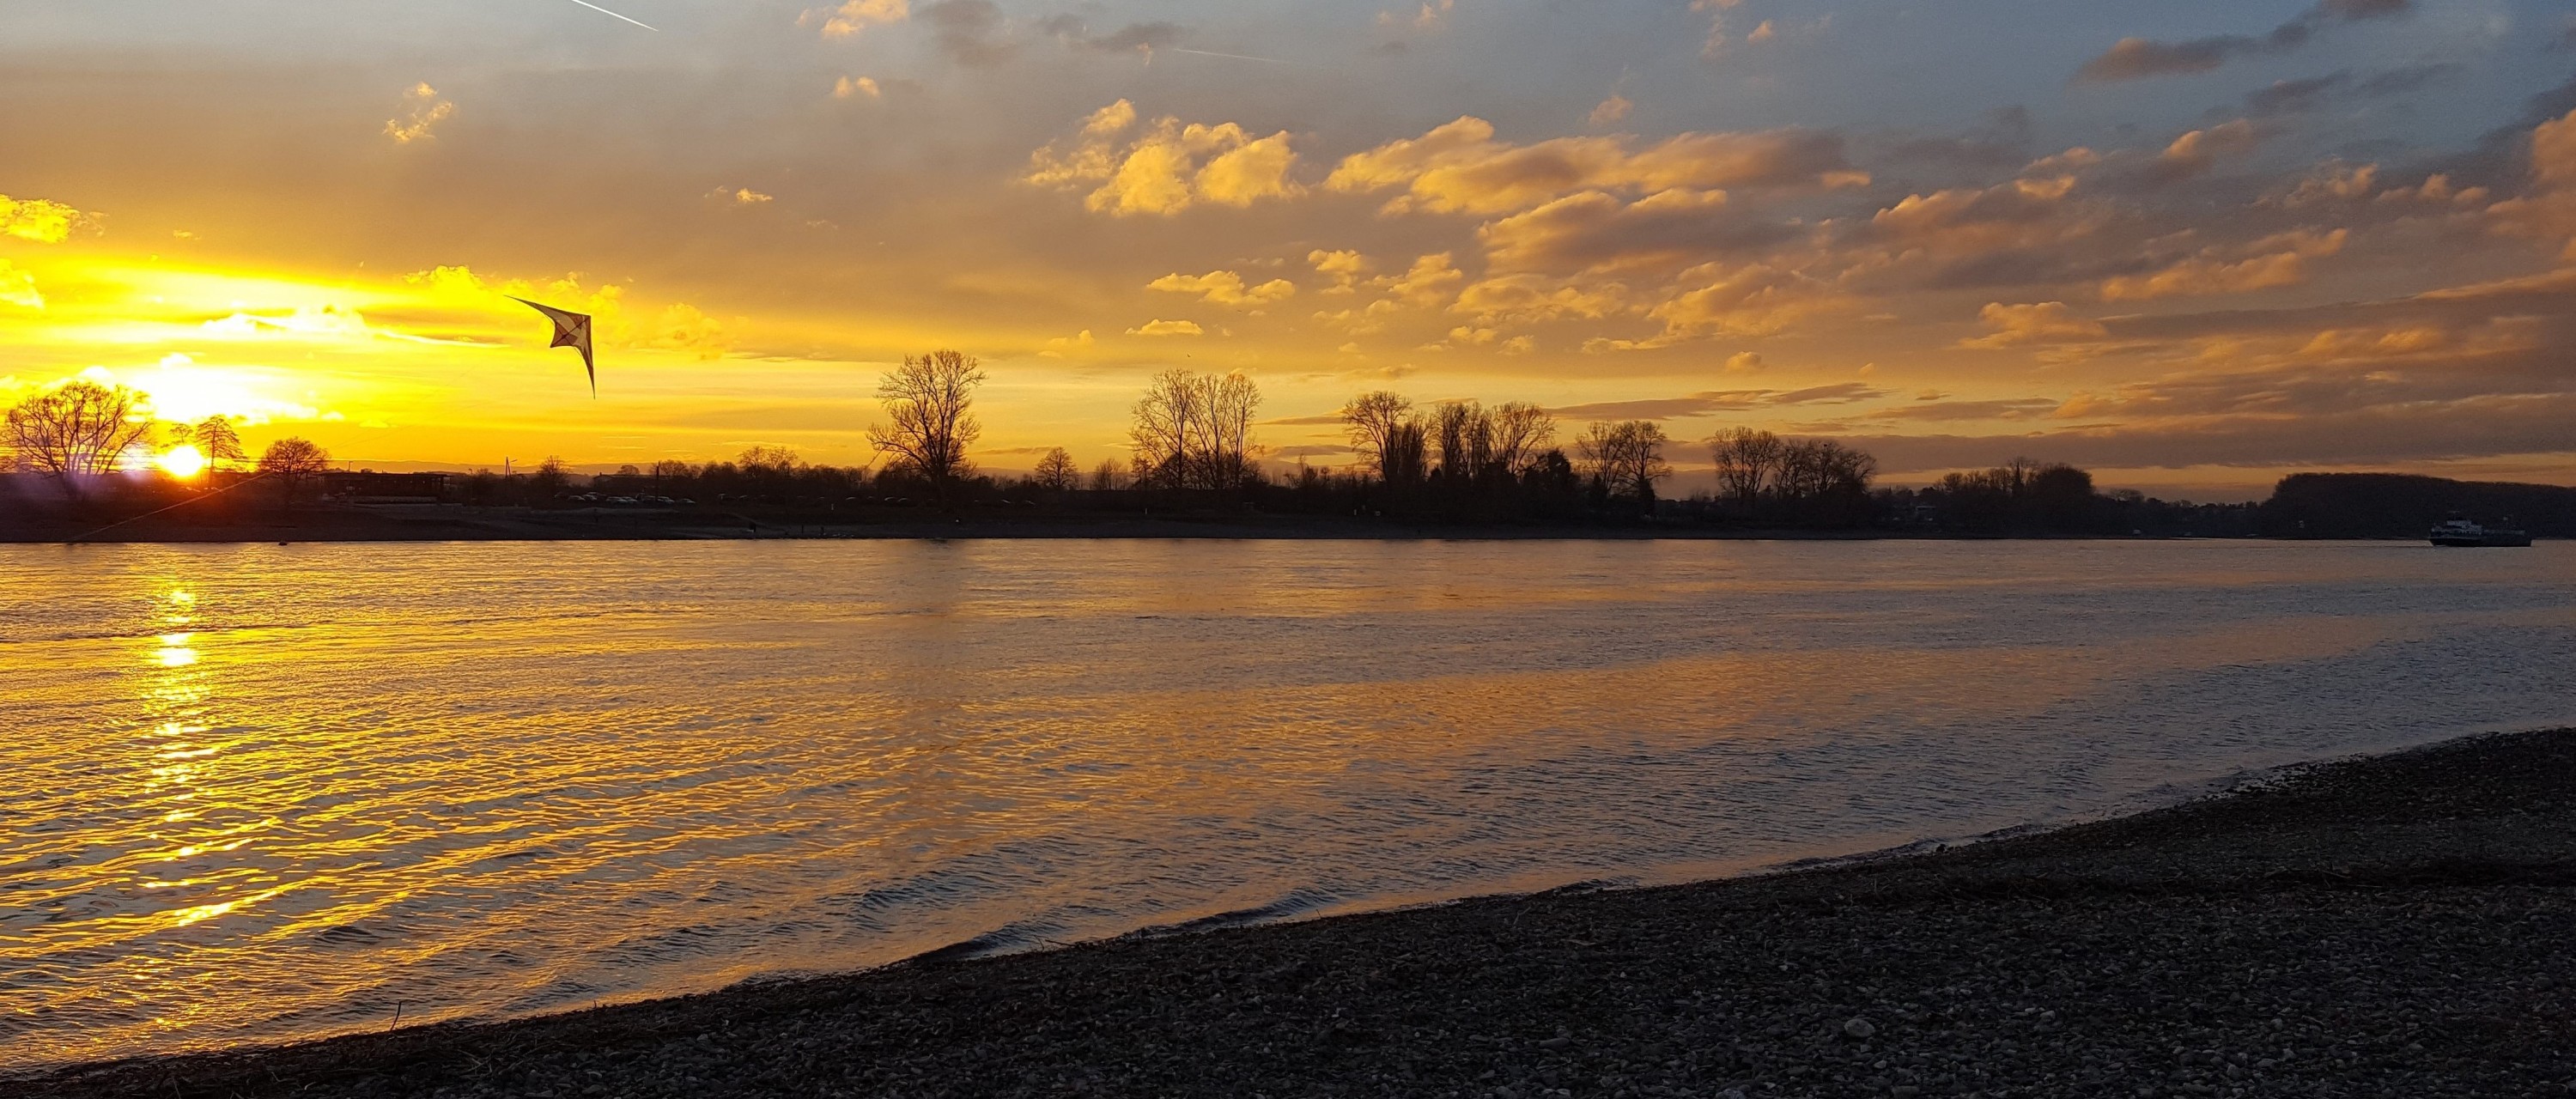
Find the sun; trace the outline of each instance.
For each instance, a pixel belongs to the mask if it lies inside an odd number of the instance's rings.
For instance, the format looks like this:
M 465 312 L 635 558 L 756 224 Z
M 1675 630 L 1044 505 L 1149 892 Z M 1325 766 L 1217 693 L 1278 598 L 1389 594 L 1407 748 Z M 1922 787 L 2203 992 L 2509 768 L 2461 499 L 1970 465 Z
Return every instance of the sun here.
M 179 479 L 186 480 L 195 478 L 206 469 L 209 463 L 203 453 L 196 446 L 183 444 L 157 456 L 156 462 L 162 470 Z

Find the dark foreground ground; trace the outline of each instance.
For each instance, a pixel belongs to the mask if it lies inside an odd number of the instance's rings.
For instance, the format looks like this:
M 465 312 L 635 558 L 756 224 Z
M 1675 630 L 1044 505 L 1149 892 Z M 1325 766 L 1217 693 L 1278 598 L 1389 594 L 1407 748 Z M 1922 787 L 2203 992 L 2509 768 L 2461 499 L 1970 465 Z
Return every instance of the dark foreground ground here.
M 2018 1095 L 2522 1096 L 2576 1091 L 2576 730 L 2494 737 L 2308 770 L 2280 784 L 2156 813 L 1921 856 L 1753 879 L 1638 891 L 1576 892 L 1102 944 L 984 961 L 924 960 L 880 971 L 492 1026 L 427 1028 L 284 1049 L 94 1067 L 34 1082 L 19 1095 L 701 1096 L 708 1095 L 1668 1096 Z

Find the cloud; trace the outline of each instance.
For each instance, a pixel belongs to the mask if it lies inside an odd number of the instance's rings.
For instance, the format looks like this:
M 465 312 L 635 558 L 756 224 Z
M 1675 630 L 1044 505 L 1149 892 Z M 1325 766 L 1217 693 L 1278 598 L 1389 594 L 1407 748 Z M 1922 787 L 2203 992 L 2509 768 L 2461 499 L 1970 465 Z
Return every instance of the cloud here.
M 1515 274 L 1485 279 L 1464 288 L 1450 308 L 1453 312 L 1473 315 L 1486 323 L 1533 323 L 1566 318 L 1597 319 L 1628 311 L 1624 286 L 1614 283 L 1587 285 L 1559 283 L 1536 274 Z
M 709 199 L 739 207 L 756 206 L 774 202 L 775 196 L 747 188 L 729 188 L 720 186 L 708 194 Z
M 2531 187 L 2524 195 L 2492 205 L 2487 212 L 2498 231 L 2566 241 L 2560 258 L 2576 262 L 2576 109 L 2538 126 L 2532 132 L 2530 149 Z
M 1709 14 L 1709 28 L 1703 41 L 1702 56 L 1713 59 L 1721 55 L 1731 40 L 1725 13 L 1739 6 L 1743 0 L 1692 0 L 1691 10 Z
M 1083 329 L 1074 336 L 1053 338 L 1048 341 L 1044 349 L 1039 353 L 1041 357 L 1052 358 L 1063 358 L 1072 353 L 1093 347 L 1096 341 L 1090 329 Z
M 1374 267 L 1365 255 L 1353 250 L 1316 250 L 1310 251 L 1307 258 L 1314 270 L 1331 280 L 1324 293 L 1347 293 L 1352 291 L 1358 278 Z
M 1256 308 L 1294 296 L 1296 285 L 1284 279 L 1274 279 L 1256 286 L 1247 286 L 1246 281 L 1238 272 L 1218 270 L 1202 275 L 1167 274 L 1148 283 L 1147 289 L 1173 293 L 1198 294 L 1204 303 L 1239 308 Z
M 1730 373 L 1753 373 L 1761 371 L 1765 364 L 1762 356 L 1757 353 L 1747 351 L 1738 353 L 1728 358 L 1723 369 Z
M 2411 0 L 2323 0 L 2263 36 L 2222 35 L 2177 42 L 2161 42 L 2135 37 L 2124 38 L 2082 67 L 2075 76 L 2076 82 L 2105 83 L 2211 71 L 2239 56 L 2285 53 L 2305 45 L 2316 32 L 2329 24 L 2399 16 L 2411 11 Z
M 882 98 L 883 90 L 878 81 L 871 77 L 865 76 L 854 77 L 844 76 L 838 79 L 833 90 L 833 96 L 838 99 L 849 99 L 863 97 L 871 99 Z
M 46 305 L 30 272 L 17 268 L 7 259 L 0 257 L 0 304 L 17 308 L 42 311 Z
M 1998 302 L 1990 302 L 1980 310 L 1980 319 L 1991 332 L 1986 336 L 1962 340 L 1956 346 L 1963 349 L 1993 350 L 2033 343 L 2096 340 L 2106 338 L 2109 332 L 2100 322 L 2078 315 L 2064 302 L 2052 301 L 2032 304 L 2009 305 Z
M 1630 202 L 1600 191 L 1584 191 L 1484 225 L 1477 232 L 1490 268 L 1499 271 L 1613 271 L 1626 269 L 1687 266 L 1716 256 L 1753 251 L 1802 236 L 1803 230 L 1798 224 L 1758 217 L 1731 203 L 1726 192 L 1673 188 Z
M 1420 256 L 1404 274 L 1385 276 L 1372 280 L 1371 285 L 1388 290 L 1391 300 L 1418 307 L 1426 307 L 1439 304 L 1446 300 L 1452 288 L 1464 281 L 1464 275 L 1454 266 L 1452 253 L 1442 253 Z
M 1153 51 L 1171 46 L 1187 35 L 1187 28 L 1175 23 L 1160 21 L 1130 24 L 1104 35 L 1091 34 L 1081 18 L 1070 15 L 1058 15 L 1043 21 L 1039 27 L 1070 49 L 1106 53 L 1138 53 L 1150 55 Z
M 1126 334 L 1157 337 L 1164 336 L 1201 336 L 1204 330 L 1197 323 L 1186 320 L 1162 320 L 1158 319 L 1128 330 Z
M 2058 408 L 2062 402 L 2051 398 L 2018 398 L 1975 401 L 1936 400 L 1865 412 L 1860 418 L 1867 420 L 1915 421 L 1940 422 L 2030 419 Z
M 1594 107 L 1588 117 L 1589 124 L 1597 128 L 1606 128 L 1617 125 L 1625 120 L 1633 110 L 1634 103 L 1623 95 L 1613 94 Z
M 731 341 L 723 325 L 693 306 L 676 302 L 665 309 L 641 343 L 645 346 L 687 352 L 700 361 L 710 361 L 722 358 L 731 348 Z
M 1677 282 L 1678 292 L 1646 310 L 1648 316 L 1664 323 L 1663 332 L 1642 341 L 1602 337 L 1586 342 L 1585 349 L 1592 352 L 1650 350 L 1708 337 L 1758 337 L 1778 334 L 1814 315 L 1842 308 L 1849 300 L 1828 283 L 1803 273 L 1763 263 L 1732 266 L 1713 264 L 1684 273 Z
M 397 118 L 386 121 L 383 132 L 398 144 L 410 144 L 432 138 L 434 128 L 454 114 L 456 105 L 440 98 L 436 90 L 428 83 L 420 83 L 405 93 L 402 112 Z
M 1889 392 L 1857 381 L 1785 391 L 1766 389 L 1707 391 L 1675 397 L 1589 403 L 1550 408 L 1552 414 L 1575 420 L 1664 419 L 1691 418 L 1721 413 L 1809 405 L 1844 405 L 1887 397 Z
M 848 0 L 835 8 L 817 9 L 804 12 L 799 21 L 801 25 L 820 24 L 821 34 L 827 38 L 847 38 L 859 35 L 867 26 L 898 22 L 909 16 L 909 0 Z
M 2235 293 L 2302 284 L 2308 280 L 2307 260 L 2339 254 L 2350 232 L 2340 228 L 2327 232 L 2301 230 L 2270 236 L 2240 247 L 2217 246 L 2146 275 L 2113 277 L 2101 285 L 2102 300 L 2148 300 L 2172 296 Z
M 18 200 L 0 193 L 0 235 L 47 244 L 60 243 L 68 238 L 74 230 L 89 222 L 90 218 L 74 207 L 44 199 Z
M 1401 139 L 1345 158 L 1324 183 L 1328 189 L 1352 193 L 1404 189 L 1383 208 L 1390 215 L 1414 211 L 1492 215 L 1529 209 L 1561 196 L 1589 190 L 1650 193 L 1676 188 L 1843 186 L 1866 184 L 1868 176 L 1847 164 L 1840 135 L 1796 128 L 1734 133 L 1685 133 L 1633 152 L 1626 137 L 1565 137 L 1524 146 L 1495 140 L 1492 123 L 1467 115 L 1411 139 Z
M 1257 139 L 1237 123 L 1185 124 L 1173 117 L 1160 118 L 1131 139 L 1138 117 L 1132 102 L 1122 99 L 1092 114 L 1072 139 L 1053 143 L 1033 153 L 1025 182 L 1059 189 L 1098 184 L 1085 198 L 1086 208 L 1119 216 L 1176 214 L 1202 202 L 1244 208 L 1262 200 L 1293 197 L 1304 190 L 1289 177 L 1297 161 L 1286 131 Z
M 2294 80 L 2279 80 L 2246 96 L 2246 113 L 2253 118 L 2305 112 L 2314 109 L 2322 103 L 2329 93 L 2350 83 L 2349 71 L 2340 71 L 2324 76 Z
M 2221 125 L 2184 133 L 2169 144 L 2144 173 L 2144 178 L 2155 185 L 2176 182 L 2207 172 L 2221 156 L 2232 156 L 2249 150 L 2259 143 L 2261 136 L 2249 120 L 2239 119 Z
M 969 66 L 993 65 L 1007 60 L 1017 52 L 1017 45 L 1007 38 L 1007 21 L 999 7 L 989 0 L 937 0 L 919 9 L 918 18 L 932 29 L 934 44 L 954 61 Z

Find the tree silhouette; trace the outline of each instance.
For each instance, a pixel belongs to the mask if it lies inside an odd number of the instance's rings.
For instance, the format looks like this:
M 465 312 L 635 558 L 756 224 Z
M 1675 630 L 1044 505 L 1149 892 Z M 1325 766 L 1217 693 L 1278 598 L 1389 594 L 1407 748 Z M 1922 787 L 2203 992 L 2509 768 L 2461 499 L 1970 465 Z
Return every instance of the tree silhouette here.
M 257 465 L 258 473 L 279 483 L 289 507 L 293 506 L 309 483 L 328 469 L 329 455 L 322 447 L 301 438 L 289 437 L 274 441 L 263 453 Z
M 1355 451 L 1390 484 L 1419 479 L 1422 465 L 1422 431 L 1412 415 L 1412 401 L 1398 394 L 1384 390 L 1361 394 L 1339 411 Z M 1398 472 L 1407 472 L 1410 476 L 1400 477 Z M 1391 456 L 1402 461 L 1390 462 Z
M 238 462 L 246 458 L 238 432 L 229 416 L 213 414 L 188 429 L 188 438 L 215 468 L 221 468 L 223 463 L 229 461 Z
M 1662 446 L 1668 441 L 1661 427 L 1649 420 L 1594 423 L 1587 435 L 1576 442 L 1585 475 L 1603 487 L 1611 497 L 1631 499 L 1650 511 L 1655 497 L 1654 482 L 1671 475 L 1671 468 L 1662 455 Z
M 1154 376 L 1134 409 L 1130 435 L 1135 474 L 1140 485 L 1165 488 L 1231 489 L 1245 486 L 1259 477 L 1252 459 L 1251 424 L 1262 398 L 1255 383 L 1239 372 L 1220 376 L 1173 369 Z
M 81 478 L 113 471 L 129 449 L 147 440 L 157 426 L 146 413 L 142 395 L 122 386 L 107 387 L 84 381 L 76 381 L 29 399 L 8 411 L 5 420 L 6 446 L 17 454 L 17 461 L 32 471 L 54 477 L 74 500 L 81 497 Z
M 1064 448 L 1058 447 L 1050 450 L 1041 458 L 1034 473 L 1034 480 L 1040 487 L 1053 491 L 1069 491 L 1080 487 L 1081 474 L 1069 452 Z
M 922 356 L 907 356 L 901 366 L 882 377 L 877 396 L 892 424 L 869 427 L 869 437 L 878 450 L 891 456 L 894 468 L 923 477 L 944 500 L 958 480 L 973 473 L 966 449 L 980 436 L 980 425 L 970 413 L 974 391 L 986 378 L 978 359 L 953 350 L 938 350 Z

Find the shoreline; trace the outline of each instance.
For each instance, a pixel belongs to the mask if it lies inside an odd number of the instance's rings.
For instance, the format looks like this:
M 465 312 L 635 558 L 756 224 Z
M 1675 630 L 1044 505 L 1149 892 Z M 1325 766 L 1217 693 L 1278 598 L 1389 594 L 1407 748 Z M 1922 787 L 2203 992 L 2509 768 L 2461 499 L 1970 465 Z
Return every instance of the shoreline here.
M 451 505 L 336 505 L 293 512 L 232 513 L 220 520 L 141 518 L 116 523 L 72 522 L 58 516 L 0 516 L 0 544 L 230 544 L 317 542 L 888 540 L 899 539 L 1097 539 L 1601 541 L 1693 540 L 1754 541 L 2014 541 L 2257 540 L 2250 537 L 2041 533 L 1970 533 L 1927 530 L 1775 528 L 1643 523 L 1635 525 L 1460 523 L 1282 514 L 985 513 L 925 516 L 914 510 L 855 515 L 751 515 L 709 510 L 681 513 L 648 510 L 473 508 Z
M 183 1094 L 1255 1094 L 1657 1095 L 2101 1093 L 2206 1094 L 2344 1094 L 2387 1089 L 2552 1094 L 2576 1069 L 2560 1031 L 2576 1004 L 2576 838 L 2560 823 L 2576 801 L 2576 730 L 2494 733 L 2244 775 L 2183 804 L 1922 852 L 1918 845 L 1688 885 L 1565 889 L 1275 923 L 1149 931 L 1057 949 L 961 960 L 953 949 L 858 973 L 754 982 L 704 994 L 494 1023 L 454 1023 L 305 1043 L 75 1066 L 17 1078 L 37 1095 Z

